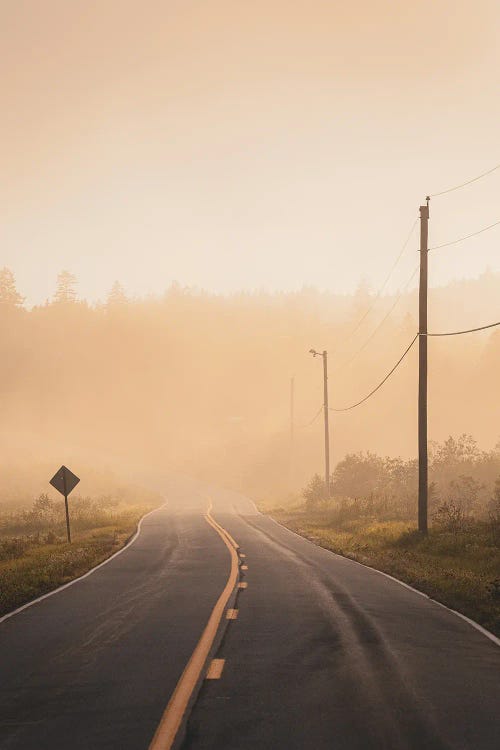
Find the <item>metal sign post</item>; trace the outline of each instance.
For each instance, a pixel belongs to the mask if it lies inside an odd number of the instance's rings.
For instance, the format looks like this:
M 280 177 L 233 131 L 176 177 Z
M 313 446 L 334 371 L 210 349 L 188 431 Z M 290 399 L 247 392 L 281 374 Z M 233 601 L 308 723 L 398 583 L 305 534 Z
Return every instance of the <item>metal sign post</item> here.
M 64 496 L 65 502 L 66 523 L 68 543 L 71 543 L 71 537 L 69 513 L 68 496 L 79 482 L 81 480 L 67 468 L 63 465 L 50 480 L 50 484 Z

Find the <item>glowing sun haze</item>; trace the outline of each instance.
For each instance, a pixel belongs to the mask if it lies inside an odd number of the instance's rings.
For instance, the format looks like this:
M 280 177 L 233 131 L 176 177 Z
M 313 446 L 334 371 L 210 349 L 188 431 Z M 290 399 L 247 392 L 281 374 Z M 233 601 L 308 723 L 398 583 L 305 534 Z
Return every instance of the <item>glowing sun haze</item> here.
M 173 281 L 226 293 L 241 288 L 294 289 L 309 285 L 350 293 L 364 276 L 374 287 L 382 281 L 428 192 L 435 192 L 472 177 L 499 162 L 500 6 L 495 0 L 445 0 L 281 1 L 99 0 L 5 0 L 0 4 L 2 199 L 0 266 L 7 265 L 15 272 L 19 289 L 33 305 L 52 295 L 57 273 L 65 267 L 77 275 L 80 295 L 89 299 L 104 298 L 115 279 L 121 280 L 129 294 L 160 293 Z M 500 171 L 466 189 L 431 201 L 431 245 L 459 237 L 500 219 Z M 494 230 L 432 257 L 431 284 L 500 269 L 498 250 L 500 231 Z M 395 275 L 392 290 L 405 283 L 418 258 L 411 251 Z

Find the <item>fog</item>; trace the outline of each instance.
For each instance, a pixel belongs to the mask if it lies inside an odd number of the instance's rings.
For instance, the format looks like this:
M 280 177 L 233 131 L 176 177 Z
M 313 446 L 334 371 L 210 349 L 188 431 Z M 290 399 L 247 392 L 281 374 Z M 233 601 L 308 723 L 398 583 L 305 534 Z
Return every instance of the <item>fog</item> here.
M 216 295 L 174 284 L 162 296 L 130 300 L 118 283 L 105 303 L 91 305 L 77 297 L 77 280 L 69 275 L 60 275 L 55 299 L 27 310 L 8 269 L 0 276 L 0 348 L 1 450 L 0 499 L 3 504 L 47 490 L 47 481 L 62 462 L 82 477 L 83 494 L 139 479 L 155 484 L 156 478 L 178 472 L 261 498 L 280 497 L 299 490 L 323 464 L 323 431 L 321 415 L 306 427 L 323 404 L 322 362 L 308 353 L 311 347 L 328 350 L 330 404 L 340 409 L 362 398 L 387 374 L 417 332 L 417 292 L 413 289 L 400 297 L 380 295 L 362 282 L 354 295 L 337 295 L 306 288 L 296 293 Z M 442 441 L 448 436 L 471 433 L 482 448 L 491 449 L 500 439 L 499 375 L 500 371 L 500 331 L 493 329 L 482 333 L 429 340 L 429 438 Z M 331 416 L 333 466 L 349 452 L 370 450 L 379 454 L 410 458 L 416 456 L 417 350 L 415 345 L 397 371 L 373 397 L 356 409 Z M 489 323 L 497 318 L 500 275 L 489 272 L 478 278 L 430 290 L 429 331 L 441 332 Z M 294 441 L 290 435 L 290 381 L 294 377 Z

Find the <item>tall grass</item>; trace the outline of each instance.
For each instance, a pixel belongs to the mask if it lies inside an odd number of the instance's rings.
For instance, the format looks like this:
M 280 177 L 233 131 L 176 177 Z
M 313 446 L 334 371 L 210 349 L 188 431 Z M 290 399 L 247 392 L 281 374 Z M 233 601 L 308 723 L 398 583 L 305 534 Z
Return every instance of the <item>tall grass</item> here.
M 46 495 L 40 495 L 29 509 L 0 516 L 0 615 L 5 613 L 83 574 L 122 547 L 134 532 L 141 516 L 160 503 L 160 497 L 149 494 L 135 505 L 121 503 L 109 496 L 94 498 L 74 498 L 71 504 L 71 524 L 73 544 L 67 544 L 64 503 L 53 500 Z
M 500 545 L 489 521 L 469 519 L 461 527 L 451 526 L 446 523 L 435 523 L 426 537 L 418 532 L 414 523 L 400 520 L 379 520 L 355 515 L 353 504 L 341 505 L 336 509 L 313 511 L 302 508 L 291 510 L 280 509 L 270 513 L 275 519 L 318 544 L 337 553 L 384 571 L 406 582 L 446 605 L 465 614 L 500 636 Z

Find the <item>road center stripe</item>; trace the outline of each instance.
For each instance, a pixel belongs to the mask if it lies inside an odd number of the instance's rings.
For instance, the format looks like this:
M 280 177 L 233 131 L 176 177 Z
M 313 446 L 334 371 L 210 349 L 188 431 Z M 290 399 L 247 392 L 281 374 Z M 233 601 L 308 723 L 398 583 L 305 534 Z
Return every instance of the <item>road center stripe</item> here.
M 220 679 L 225 663 L 225 659 L 213 659 L 207 672 L 206 679 Z
M 177 734 L 190 699 L 201 675 L 216 635 L 229 598 L 235 587 L 238 579 L 239 563 L 236 544 L 232 538 L 211 516 L 211 502 L 204 519 L 219 534 L 230 551 L 231 559 L 231 567 L 229 576 L 225 587 L 213 609 L 205 629 L 186 666 L 173 693 L 150 745 L 148 750 L 170 750 Z

